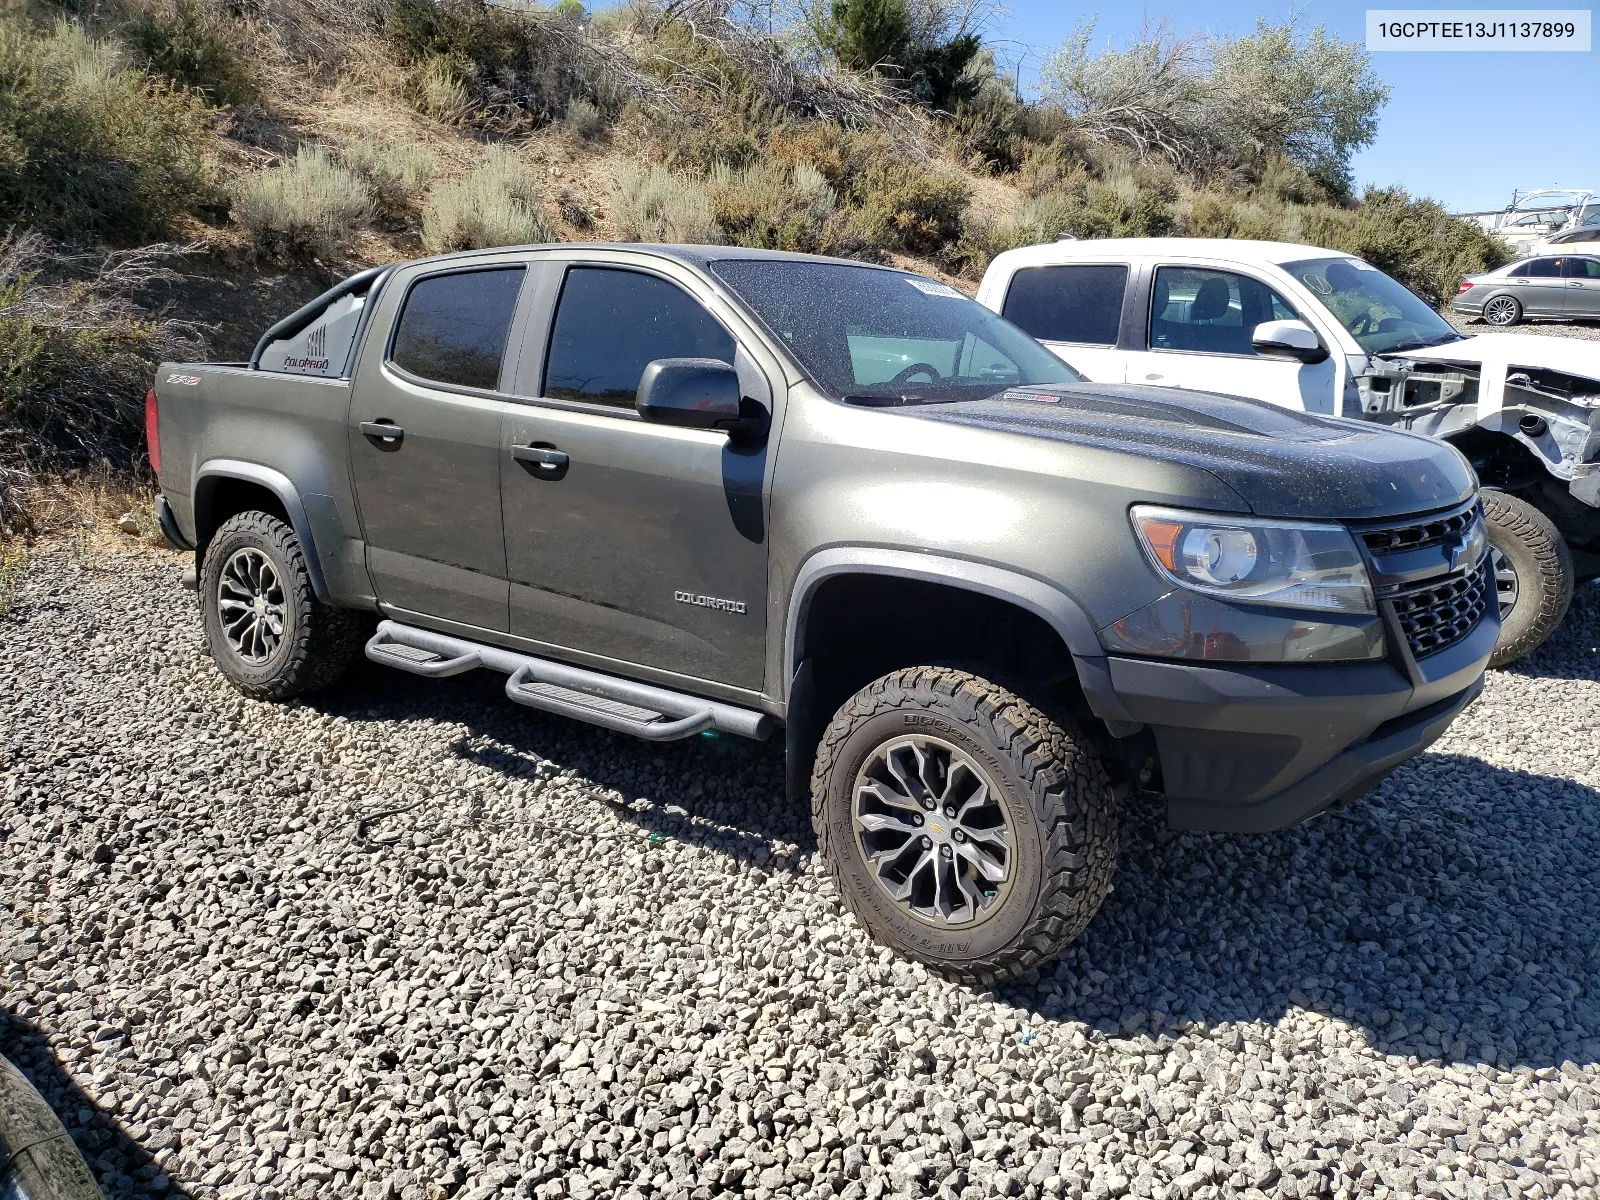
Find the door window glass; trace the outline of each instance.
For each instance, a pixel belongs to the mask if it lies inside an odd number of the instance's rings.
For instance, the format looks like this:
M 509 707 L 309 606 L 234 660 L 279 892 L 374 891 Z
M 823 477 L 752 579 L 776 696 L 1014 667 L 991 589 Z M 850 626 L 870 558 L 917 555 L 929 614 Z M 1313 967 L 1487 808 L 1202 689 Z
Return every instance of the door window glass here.
M 1566 259 L 1568 266 L 1567 270 L 1568 276 L 1572 278 L 1593 280 L 1600 279 L 1600 260 L 1579 258 Z
M 491 390 L 498 386 L 502 360 L 524 272 L 520 266 L 429 276 L 417 282 L 408 294 L 394 337 L 391 362 L 427 381 Z
M 735 344 L 731 335 L 680 287 L 656 276 L 623 269 L 580 266 L 567 272 L 552 331 L 543 395 L 632 408 L 643 371 L 655 359 L 688 357 L 710 358 L 733 364 Z
M 1526 274 L 1530 277 L 1539 278 L 1558 278 L 1561 274 L 1562 258 L 1541 258 L 1529 261 Z
M 1524 262 L 1515 266 L 1507 273 L 1507 277 L 1526 277 L 1529 273 L 1530 262 Z
M 1129 269 L 1126 265 L 1092 265 L 1087 264 L 1020 269 L 1013 277 L 1005 298 L 1002 315 L 1038 339 L 1093 345 L 1113 346 L 1118 339 L 1125 288 Z
M 1150 333 L 1150 348 L 1247 355 L 1254 353 L 1250 339 L 1256 326 L 1266 321 L 1298 319 L 1292 307 L 1263 282 L 1237 273 L 1195 268 L 1161 267 L 1156 271 Z

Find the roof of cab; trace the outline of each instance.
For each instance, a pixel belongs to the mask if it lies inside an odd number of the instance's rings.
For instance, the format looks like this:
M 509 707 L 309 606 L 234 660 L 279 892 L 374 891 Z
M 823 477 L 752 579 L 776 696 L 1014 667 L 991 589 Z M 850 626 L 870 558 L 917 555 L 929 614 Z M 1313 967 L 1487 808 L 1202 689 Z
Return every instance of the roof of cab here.
M 1049 265 L 1124 255 L 1132 256 L 1161 255 L 1195 256 L 1246 264 L 1279 264 L 1317 257 L 1349 257 L 1340 251 L 1302 244 L 1241 239 L 1161 237 L 1065 240 L 1014 249 L 998 256 L 990 269 L 1014 269 L 1022 266 Z
M 413 265 L 418 262 L 446 263 L 524 251 L 556 250 L 566 252 L 593 250 L 641 252 L 650 255 L 676 258 L 703 269 L 713 262 L 734 259 L 764 259 L 768 260 L 829 263 L 908 273 L 902 269 L 841 258 L 792 252 L 724 245 L 634 243 L 630 242 L 565 242 L 561 243 L 493 247 L 434 256 L 397 265 Z

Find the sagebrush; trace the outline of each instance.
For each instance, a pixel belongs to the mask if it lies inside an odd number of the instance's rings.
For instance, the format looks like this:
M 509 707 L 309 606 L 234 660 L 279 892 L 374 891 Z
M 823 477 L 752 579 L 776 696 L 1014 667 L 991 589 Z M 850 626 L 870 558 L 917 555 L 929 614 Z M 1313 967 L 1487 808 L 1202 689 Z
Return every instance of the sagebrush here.
M 422 242 L 431 253 L 548 242 L 556 238 L 541 210 L 539 188 L 533 175 L 509 148 L 497 146 L 490 148 L 483 164 L 463 177 L 436 185 L 424 204 L 422 216 Z
M 234 215 L 252 236 L 258 249 L 269 255 L 284 258 L 326 258 L 341 252 L 371 218 L 374 200 L 367 184 L 355 173 L 333 160 L 326 150 L 317 146 L 302 146 L 291 160 L 246 178 L 235 192 Z

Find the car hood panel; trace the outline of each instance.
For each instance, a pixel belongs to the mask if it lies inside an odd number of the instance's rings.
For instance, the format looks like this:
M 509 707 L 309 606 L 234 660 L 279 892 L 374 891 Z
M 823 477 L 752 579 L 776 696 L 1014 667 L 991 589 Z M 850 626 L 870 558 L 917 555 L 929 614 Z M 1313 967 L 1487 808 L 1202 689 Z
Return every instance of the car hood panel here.
M 1238 493 L 1257 515 L 1296 518 L 1376 518 L 1420 512 L 1457 503 L 1470 496 L 1476 484 L 1469 466 L 1455 450 L 1435 440 L 1370 425 L 1287 410 L 1264 402 L 1212 393 L 1132 385 L 1080 384 L 1012 388 L 985 400 L 894 409 L 908 416 L 1154 458 L 1209 472 Z
M 1549 335 L 1498 333 L 1486 333 L 1438 346 L 1381 354 L 1378 358 L 1434 362 L 1480 368 L 1486 363 L 1554 370 L 1600 381 L 1600 343 Z

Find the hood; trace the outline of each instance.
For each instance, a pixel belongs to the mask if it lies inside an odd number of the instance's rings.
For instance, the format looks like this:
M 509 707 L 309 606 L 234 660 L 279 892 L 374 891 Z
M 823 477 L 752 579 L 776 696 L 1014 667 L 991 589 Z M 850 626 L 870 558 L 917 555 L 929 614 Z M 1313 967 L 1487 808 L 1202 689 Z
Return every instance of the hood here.
M 1600 343 L 1573 338 L 1534 334 L 1486 333 L 1437 346 L 1380 354 L 1378 358 L 1436 362 L 1482 368 L 1486 363 L 1528 368 L 1552 370 L 1600 381 Z
M 1461 454 L 1439 441 L 1374 425 L 1289 411 L 1264 402 L 1212 393 L 1134 385 L 1084 383 L 1013 388 L 983 400 L 893 409 L 903 415 L 1163 460 L 1208 472 L 1233 489 L 1257 516 L 1354 520 L 1405 515 L 1455 504 L 1471 496 L 1477 482 Z

